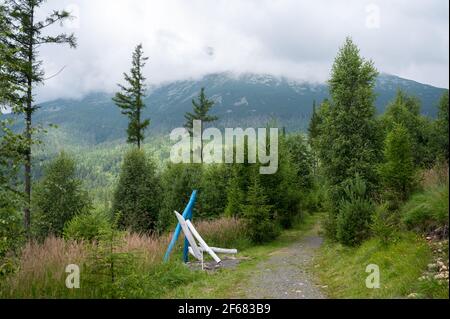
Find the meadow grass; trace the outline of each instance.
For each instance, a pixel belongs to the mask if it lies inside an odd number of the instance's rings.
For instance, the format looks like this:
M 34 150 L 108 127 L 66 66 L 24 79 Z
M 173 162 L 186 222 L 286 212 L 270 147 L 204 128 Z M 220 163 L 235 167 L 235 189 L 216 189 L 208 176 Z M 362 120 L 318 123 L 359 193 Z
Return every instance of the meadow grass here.
M 383 244 L 379 239 L 375 238 L 368 240 L 358 247 L 345 247 L 339 244 L 327 242 L 321 249 L 321 253 L 317 261 L 316 271 L 321 282 L 328 285 L 327 292 L 331 298 L 355 298 L 359 299 L 378 298 L 405 298 L 412 294 L 417 294 L 422 297 L 429 298 L 448 298 L 448 286 L 440 285 L 436 282 L 423 283 L 419 279 L 427 268 L 427 264 L 432 260 L 432 252 L 425 239 L 411 232 L 400 233 L 396 240 L 388 245 Z M 366 287 L 366 278 L 370 274 L 366 272 L 366 267 L 370 264 L 375 264 L 379 266 L 380 272 L 380 289 L 370 289 Z
M 164 254 L 172 234 L 166 234 L 160 237 L 126 233 L 123 237 L 119 246 L 115 248 L 118 255 L 117 260 L 117 277 L 114 283 L 110 283 L 107 274 L 96 275 L 91 268 L 104 266 L 108 261 L 109 255 L 103 258 L 96 256 L 93 264 L 92 256 L 97 247 L 97 243 L 67 241 L 61 238 L 49 237 L 43 243 L 30 242 L 24 247 L 16 262 L 17 269 L 15 273 L 0 277 L 0 298 L 155 298 L 159 298 L 178 286 L 192 282 L 205 275 L 201 272 L 191 270 L 181 263 L 181 254 L 184 241 L 181 235 L 177 243 L 169 263 L 162 263 Z M 198 230 L 210 244 L 241 249 L 248 246 L 250 242 L 245 238 L 243 221 L 231 218 L 223 218 L 215 221 L 203 221 L 196 224 Z M 69 264 L 75 264 L 80 266 L 80 289 L 68 289 L 65 285 L 65 280 L 68 274 L 64 271 Z M 120 257 L 122 253 L 125 258 Z

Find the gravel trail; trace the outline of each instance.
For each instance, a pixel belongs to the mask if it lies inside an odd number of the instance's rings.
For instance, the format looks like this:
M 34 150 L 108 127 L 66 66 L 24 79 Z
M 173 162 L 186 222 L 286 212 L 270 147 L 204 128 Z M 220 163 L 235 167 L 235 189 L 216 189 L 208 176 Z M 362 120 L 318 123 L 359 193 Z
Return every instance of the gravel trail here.
M 311 235 L 303 237 L 302 239 L 287 247 L 272 253 L 269 259 L 259 264 L 256 271 L 249 280 L 249 284 L 245 290 L 247 298 L 267 299 L 325 299 L 326 297 L 321 286 L 315 284 L 309 270 L 313 265 L 313 260 L 317 249 L 321 246 L 323 239 L 317 233 L 316 228 Z

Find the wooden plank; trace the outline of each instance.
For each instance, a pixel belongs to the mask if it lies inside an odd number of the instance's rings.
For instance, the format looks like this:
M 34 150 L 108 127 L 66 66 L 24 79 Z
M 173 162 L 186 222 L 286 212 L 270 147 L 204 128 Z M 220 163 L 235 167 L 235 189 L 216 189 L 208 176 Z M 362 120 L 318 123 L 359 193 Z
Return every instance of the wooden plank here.
M 179 222 L 187 240 L 192 248 L 194 255 L 197 259 L 201 260 L 202 256 L 202 255 L 190 231 L 184 218 L 178 212 L 174 211 L 175 214 Z
M 236 254 L 238 253 L 237 249 L 227 249 L 214 247 L 210 247 L 210 249 L 216 253 L 223 254 Z M 204 249 L 203 247 L 199 247 L 200 251 L 204 251 Z
M 217 255 L 206 243 L 202 238 L 195 228 L 189 220 L 187 220 L 186 223 L 189 229 L 197 240 L 198 240 L 200 244 L 205 250 L 216 262 L 216 263 L 220 263 L 222 261 L 221 260 Z

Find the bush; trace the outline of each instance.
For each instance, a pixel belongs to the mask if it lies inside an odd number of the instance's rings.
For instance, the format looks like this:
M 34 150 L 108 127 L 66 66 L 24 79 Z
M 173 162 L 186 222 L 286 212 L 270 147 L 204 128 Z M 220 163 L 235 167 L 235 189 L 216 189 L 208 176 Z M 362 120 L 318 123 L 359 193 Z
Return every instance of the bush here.
M 254 243 L 260 243 L 267 242 L 273 239 L 278 235 L 278 231 L 276 223 L 270 216 L 272 207 L 267 204 L 267 199 L 263 192 L 263 189 L 260 184 L 258 176 L 254 174 L 253 179 L 248 191 L 246 204 L 242 206 L 243 215 L 246 222 L 247 229 L 246 230 L 249 237 Z
M 37 186 L 33 196 L 33 202 L 36 213 L 34 221 L 35 223 L 34 229 L 39 237 L 46 237 L 50 234 L 57 236 L 62 235 L 65 223 L 72 219 L 76 215 L 85 213 L 91 208 L 91 202 L 87 193 L 82 187 L 82 181 L 76 178 L 76 166 L 74 160 L 65 153 L 63 152 L 46 168 L 44 177 Z
M 402 219 L 408 228 L 418 230 L 416 231 L 428 232 L 438 227 L 448 227 L 449 223 L 449 185 L 443 186 L 436 186 L 422 193 L 414 194 L 401 210 Z
M 160 207 L 160 183 L 159 178 L 156 173 L 156 166 L 146 155 L 142 150 L 137 149 L 133 149 L 126 154 L 122 167 L 118 184 L 115 191 L 113 205 L 112 209 L 114 214 L 120 213 L 119 226 L 123 229 L 128 229 L 138 232 L 147 232 L 156 230 L 158 215 Z
M 185 164 L 175 164 L 169 163 L 162 175 L 161 180 L 163 196 L 162 197 L 162 203 L 158 218 L 158 229 L 160 232 L 168 229 L 172 226 L 177 223 L 177 221 L 174 215 L 174 210 L 178 211 L 181 214 L 187 204 L 194 189 L 198 190 L 201 184 L 201 180 L 203 169 L 201 165 Z M 198 202 L 194 207 L 193 215 L 194 217 L 198 216 Z M 196 201 L 200 201 L 198 197 Z
M 85 240 L 89 241 L 98 240 L 106 233 L 111 229 L 111 225 L 106 213 L 102 211 L 95 211 L 83 214 L 75 217 L 70 221 L 66 225 L 64 229 L 64 238 L 71 240 L 77 240 L 75 241 Z
M 395 213 L 391 212 L 387 204 L 383 204 L 378 206 L 373 215 L 372 219 L 371 230 L 373 235 L 380 240 L 383 245 L 387 245 L 395 240 L 397 236 L 398 232 L 398 217 Z
M 399 124 L 394 127 L 392 131 L 388 134 L 386 138 L 384 151 L 385 161 L 380 167 L 379 171 L 385 188 L 390 200 L 395 202 L 397 200 L 404 201 L 409 197 L 415 182 L 415 171 L 411 140 L 408 132 L 406 128 Z
M 0 259 L 4 256 L 9 252 L 15 252 L 21 245 L 24 241 L 24 236 L 22 218 L 21 214 L 18 210 L 5 208 L 0 208 Z
M 219 217 L 224 214 L 227 202 L 227 189 L 229 177 L 231 170 L 225 165 L 207 165 L 203 170 L 199 192 L 199 200 L 198 205 L 199 211 L 198 218 L 210 219 Z
M 374 210 L 374 206 L 369 197 L 368 199 L 366 185 L 363 179 L 358 176 L 355 179 L 351 180 L 345 190 L 346 198 L 341 201 L 338 214 L 336 228 L 337 233 L 337 238 L 342 244 L 352 246 L 360 244 L 364 239 L 368 238 L 372 214 Z

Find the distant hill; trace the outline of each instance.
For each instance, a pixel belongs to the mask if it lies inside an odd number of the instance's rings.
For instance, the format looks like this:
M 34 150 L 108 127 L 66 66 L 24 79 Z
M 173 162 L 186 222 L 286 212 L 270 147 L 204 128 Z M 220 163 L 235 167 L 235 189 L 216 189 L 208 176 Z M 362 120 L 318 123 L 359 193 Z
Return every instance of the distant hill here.
M 191 100 L 197 96 L 201 87 L 205 87 L 207 95 L 216 102 L 213 112 L 221 119 L 214 125 L 221 127 L 259 127 L 274 119 L 277 124 L 291 130 L 303 130 L 307 127 L 312 111 L 312 106 L 314 99 L 319 103 L 328 96 L 327 84 L 301 82 L 265 74 L 250 74 L 234 75 L 230 73 L 209 74 L 198 80 L 177 81 L 152 88 L 146 100 L 147 107 L 144 116 L 152 119 L 149 134 L 169 133 L 173 128 L 182 126 L 184 113 L 192 109 Z M 127 121 L 111 100 L 112 95 L 103 93 L 92 93 L 80 100 L 61 99 L 41 104 L 34 121 L 44 124 L 57 124 L 71 142 L 90 145 L 117 140 L 124 137 Z M 376 105 L 378 112 L 382 113 L 399 88 L 421 99 L 423 114 L 433 117 L 437 114 L 437 103 L 444 90 L 428 85 L 382 73 L 377 80 L 376 90 L 377 96 Z

